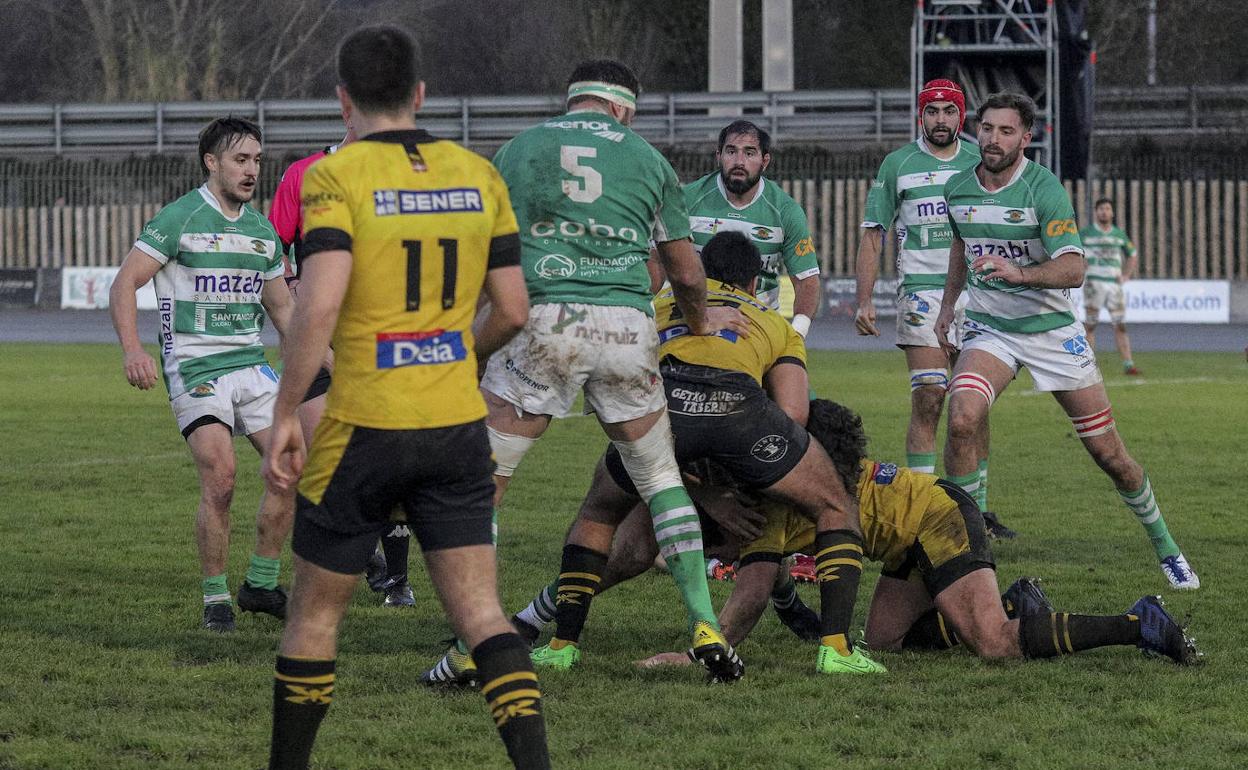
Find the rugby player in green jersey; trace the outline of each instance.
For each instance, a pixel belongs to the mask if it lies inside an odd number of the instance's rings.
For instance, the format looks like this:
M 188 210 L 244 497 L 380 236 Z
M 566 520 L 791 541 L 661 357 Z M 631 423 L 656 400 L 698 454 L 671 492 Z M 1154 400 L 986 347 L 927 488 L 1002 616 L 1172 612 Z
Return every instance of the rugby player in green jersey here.
M 965 96 L 954 81 L 939 79 L 928 82 L 918 94 L 919 122 L 923 136 L 886 156 L 869 191 L 856 264 L 857 286 L 856 328 L 860 335 L 879 335 L 872 298 L 885 231 L 893 226 L 897 239 L 896 345 L 905 352 L 911 390 L 911 415 L 906 437 L 907 466 L 919 472 L 936 473 L 936 435 L 948 385 L 950 361 L 935 335 L 935 321 L 940 311 L 949 246 L 952 239 L 942 196 L 943 184 L 957 172 L 974 166 L 980 160 L 977 146 L 958 137 L 965 120 Z M 1014 534 L 987 511 L 988 448 L 986 430 L 978 457 L 979 484 L 971 493 L 981 508 L 991 536 L 1010 537 Z M 961 307 L 955 317 L 961 321 Z
M 612 60 L 596 60 L 579 64 L 568 81 L 567 111 L 521 133 L 501 148 L 493 160 L 509 189 L 519 225 L 523 268 L 532 307 L 526 328 L 488 361 L 481 384 L 489 412 L 487 423 L 496 468 L 497 505 L 522 457 L 556 417 L 567 415 L 580 392 L 617 450 L 651 514 L 654 531 L 683 598 L 694 649 L 714 676 L 737 679 L 743 668 L 719 631 L 707 588 L 700 527 L 676 464 L 658 356 L 658 343 L 647 262 L 652 239 L 692 334 L 749 333 L 740 311 L 730 307 L 707 308 L 705 273 L 690 240 L 689 219 L 675 171 L 656 149 L 630 129 L 640 84 L 630 67 Z M 570 539 L 563 548 L 561 575 L 600 575 L 608 555 Z M 557 637 L 534 654 L 541 664 L 568 666 L 580 655 L 575 640 Z M 445 680 L 454 648 L 425 677 L 431 684 Z M 579 595 L 560 591 L 555 603 L 579 603 Z M 585 578 L 583 590 L 592 593 L 593 579 Z
M 1123 284 L 1135 275 L 1138 263 L 1138 254 L 1135 246 L 1125 232 L 1114 224 L 1114 202 L 1108 198 L 1099 198 L 1094 205 L 1094 225 L 1080 230 L 1080 237 L 1086 250 L 1088 265 L 1083 291 L 1085 310 L 1085 323 L 1089 347 L 1095 350 L 1094 332 L 1098 322 L 1099 311 L 1103 307 L 1108 311 L 1113 322 L 1116 345 L 1122 358 L 1124 373 L 1133 376 L 1140 374 L 1133 361 L 1125 320 L 1126 307 Z
M 695 248 L 699 251 L 717 232 L 736 231 L 745 233 L 759 250 L 763 259 L 763 269 L 758 278 L 757 297 L 772 310 L 780 310 L 780 271 L 787 273 L 794 290 L 792 325 L 804 339 L 818 310 L 820 298 L 819 264 L 805 213 L 801 206 L 776 183 L 761 176 L 771 161 L 771 138 L 767 132 L 748 120 L 737 120 L 720 130 L 715 158 L 719 169 L 683 187 Z
M 196 536 L 203 575 L 203 627 L 218 632 L 234 631 L 235 623 L 226 572 L 236 461 L 232 436 L 245 435 L 259 451 L 268 439 L 278 378 L 266 361 L 260 334 L 267 313 L 280 335 L 286 332 L 293 307 L 291 294 L 284 281 L 281 241 L 267 218 L 247 205 L 255 193 L 261 158 L 261 131 L 254 123 L 233 117 L 213 120 L 199 135 L 199 158 L 207 182 L 166 206 L 147 224 L 126 257 L 110 292 L 110 313 L 124 353 L 124 370 L 128 383 L 145 391 L 157 385 L 157 365 L 141 346 L 137 330 L 136 290 L 154 279 L 158 305 L 161 370 L 175 417 L 198 469 L 201 493 L 196 522 Z M 278 585 L 280 551 L 293 521 L 294 494 L 263 493 L 257 520 L 257 542 L 238 600 L 240 609 L 285 617 L 286 594 Z
M 954 237 L 949 254 L 948 270 L 936 333 L 948 351 L 956 350 L 950 338 L 957 301 L 965 289 L 968 295 L 961 350 L 951 382 L 945 464 L 947 479 L 965 488 L 977 483 L 977 438 L 996 399 L 1023 366 L 1029 370 L 1037 391 L 1051 392 L 1072 421 L 1076 434 L 1099 467 L 1109 476 L 1124 503 L 1144 527 L 1172 588 L 1197 589 L 1201 582 L 1170 535 L 1145 472 L 1129 453 L 1116 429 L 1105 387 L 1082 324 L 1077 320 L 1068 290 L 1083 284 L 1086 262 L 1071 203 L 1058 178 L 1023 154 L 1031 139 L 1036 107 L 1027 96 L 1003 92 L 989 97 L 979 108 L 981 163 L 948 179 L 943 193 Z

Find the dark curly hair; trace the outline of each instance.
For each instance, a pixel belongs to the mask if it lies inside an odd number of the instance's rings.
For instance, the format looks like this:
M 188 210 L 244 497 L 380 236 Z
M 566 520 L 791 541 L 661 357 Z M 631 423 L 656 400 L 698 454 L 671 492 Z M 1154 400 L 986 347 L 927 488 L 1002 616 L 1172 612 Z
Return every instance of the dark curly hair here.
M 830 456 L 848 493 L 855 496 L 861 463 L 866 456 L 867 439 L 860 416 L 845 406 L 825 399 L 811 400 L 806 428 L 809 434 L 823 446 Z

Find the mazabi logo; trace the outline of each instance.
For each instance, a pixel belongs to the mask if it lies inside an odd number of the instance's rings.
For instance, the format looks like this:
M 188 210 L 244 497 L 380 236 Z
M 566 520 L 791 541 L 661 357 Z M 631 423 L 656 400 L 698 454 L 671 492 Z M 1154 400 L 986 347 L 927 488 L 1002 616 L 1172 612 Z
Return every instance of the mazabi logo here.
M 787 453 L 789 444 L 788 440 L 778 434 L 770 434 L 758 440 L 751 449 L 751 455 L 762 462 L 772 463 L 777 462 L 784 458 Z
M 539 259 L 536 268 L 537 275 L 544 279 L 567 278 L 576 273 L 576 263 L 569 257 L 559 254 L 549 254 Z

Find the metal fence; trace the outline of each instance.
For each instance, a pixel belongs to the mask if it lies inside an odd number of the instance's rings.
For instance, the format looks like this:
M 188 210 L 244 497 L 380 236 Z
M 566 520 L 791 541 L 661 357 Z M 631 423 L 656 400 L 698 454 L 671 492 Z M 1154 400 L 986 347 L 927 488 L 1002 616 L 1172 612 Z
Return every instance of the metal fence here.
M 1217 278 L 1248 281 L 1248 180 L 1187 180 L 1116 179 L 1091 182 L 1067 181 L 1081 223 L 1090 221 L 1087 201 L 1106 194 L 1116 199 L 1119 224 L 1134 238 L 1141 252 L 1140 274 L 1147 278 Z M 144 223 L 159 209 L 159 203 L 111 203 L 0 207 L 0 267 L 11 268 L 117 265 L 127 252 Z M 787 178 L 780 183 L 805 209 L 825 276 L 851 276 L 860 232 L 859 227 L 870 183 L 868 174 Z M 894 275 L 894 247 L 891 237 L 881 260 L 882 274 Z M 258 206 L 266 211 L 269 201 L 264 200 Z
M 84 155 L 181 152 L 195 147 L 198 130 L 210 119 L 227 114 L 252 118 L 262 124 L 270 150 L 306 149 L 334 142 L 344 133 L 336 100 L 235 101 L 170 103 L 0 105 L 0 155 Z M 912 122 L 911 94 L 904 88 L 824 91 L 646 94 L 641 97 L 634 128 L 651 142 L 667 147 L 710 141 L 731 115 L 750 115 L 784 143 L 837 143 L 908 139 Z M 1243 132 L 1248 124 L 1248 85 L 1152 89 L 1104 88 L 1097 91 L 1094 130 L 1097 135 L 1199 136 L 1228 132 Z M 563 98 L 557 95 L 436 97 L 427 100 L 421 114 L 422 125 L 436 135 L 451 138 L 476 149 L 496 146 L 535 122 L 563 111 Z

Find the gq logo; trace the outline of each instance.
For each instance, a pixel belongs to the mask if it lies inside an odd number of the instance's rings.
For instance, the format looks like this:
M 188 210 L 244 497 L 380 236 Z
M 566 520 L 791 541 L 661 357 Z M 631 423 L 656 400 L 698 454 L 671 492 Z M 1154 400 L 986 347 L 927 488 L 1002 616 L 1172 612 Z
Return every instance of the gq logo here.
M 535 268 L 538 276 L 544 279 L 568 278 L 576 272 L 576 264 L 571 258 L 560 254 L 548 254 L 540 259 Z

